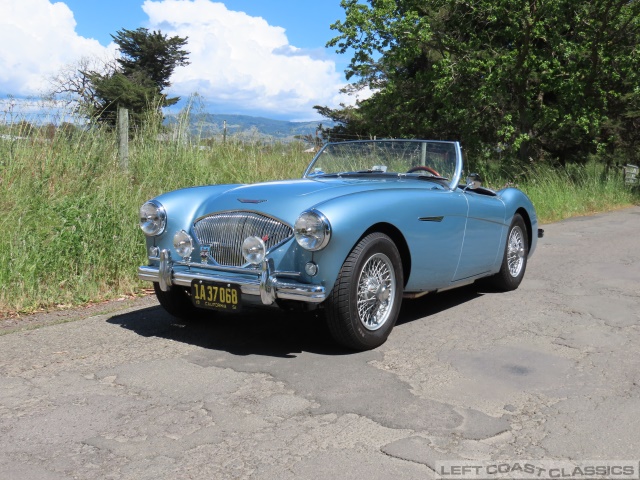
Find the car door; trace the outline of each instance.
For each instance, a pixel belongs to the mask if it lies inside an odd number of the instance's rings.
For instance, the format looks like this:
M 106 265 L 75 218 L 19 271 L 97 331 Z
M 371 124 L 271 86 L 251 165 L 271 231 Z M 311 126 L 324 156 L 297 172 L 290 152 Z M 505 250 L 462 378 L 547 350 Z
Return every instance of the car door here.
M 450 285 L 460 261 L 460 257 L 468 215 L 468 201 L 462 191 L 452 191 L 438 185 L 429 185 L 430 189 L 415 197 L 411 204 L 406 207 L 407 220 L 402 229 L 412 253 L 412 270 L 406 287 L 406 291 L 420 291 L 444 288 Z M 398 212 L 398 216 L 404 216 L 404 212 Z
M 499 254 L 499 247 L 501 238 L 506 227 L 504 223 L 505 219 L 505 206 L 499 196 L 477 193 L 467 189 L 464 194 L 468 202 L 468 214 L 460 259 L 453 280 L 457 281 L 489 272 L 494 265 Z

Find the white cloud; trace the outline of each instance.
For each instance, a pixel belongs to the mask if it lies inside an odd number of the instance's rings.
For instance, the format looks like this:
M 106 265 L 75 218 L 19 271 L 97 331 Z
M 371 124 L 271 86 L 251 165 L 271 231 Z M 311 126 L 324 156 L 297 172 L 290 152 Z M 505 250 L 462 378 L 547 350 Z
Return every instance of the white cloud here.
M 222 3 L 205 0 L 146 0 L 142 8 L 149 17 L 149 29 L 161 30 L 165 34 L 187 37 L 190 65 L 176 70 L 172 78 L 172 93 L 182 96 L 197 92 L 225 113 L 249 111 L 292 118 L 316 118 L 312 108 L 315 104 L 336 106 L 340 101 L 352 103 L 354 99 L 340 94 L 339 90 L 344 83 L 341 73 L 337 72 L 334 61 L 297 48 L 289 44 L 284 28 L 270 25 L 263 18 L 250 16 L 243 12 L 231 11 Z
M 105 56 L 110 49 L 100 45 L 98 41 L 79 36 L 75 31 L 76 22 L 70 9 L 62 2 L 52 3 L 48 0 L 0 0 L 0 46 L 0 92 L 16 95 L 36 95 L 47 89 L 48 85 L 47 79 L 66 64 L 72 63 L 84 56 Z
M 290 44 L 284 28 L 270 25 L 262 18 L 230 10 L 222 3 L 209 0 L 144 0 L 143 9 L 149 18 L 148 28 L 170 35 L 187 36 L 190 65 L 176 70 L 172 79 L 171 94 L 186 97 L 192 93 L 199 93 L 215 111 L 222 113 L 244 113 L 292 119 L 320 118 L 312 108 L 315 104 L 337 106 L 340 102 L 353 103 L 355 98 L 338 93 L 345 82 L 335 63 L 322 49 L 307 51 Z M 83 37 L 76 33 L 76 23 L 73 13 L 65 3 L 52 0 L 0 0 L 0 93 L 21 96 L 38 95 L 50 89 L 49 79 L 67 65 L 76 63 L 83 57 L 109 58 L 114 55 L 115 45 L 103 46 L 96 40 Z

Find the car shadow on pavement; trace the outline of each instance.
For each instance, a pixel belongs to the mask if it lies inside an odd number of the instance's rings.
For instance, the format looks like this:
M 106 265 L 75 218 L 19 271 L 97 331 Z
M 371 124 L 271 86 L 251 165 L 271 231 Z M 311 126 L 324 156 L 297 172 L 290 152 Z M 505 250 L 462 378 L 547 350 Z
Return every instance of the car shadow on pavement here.
M 164 338 L 197 346 L 208 349 L 226 351 L 234 355 L 257 355 L 287 358 L 295 358 L 297 353 L 304 351 L 327 355 L 337 355 L 353 353 L 333 344 L 328 330 L 321 317 L 315 314 L 306 312 L 288 312 L 273 308 L 245 308 L 242 312 L 231 314 L 214 312 L 186 321 L 175 318 L 158 306 L 131 312 L 109 318 L 108 322 L 133 331 L 142 336 Z
M 242 312 L 231 314 L 213 312 L 187 321 L 180 320 L 168 314 L 159 305 L 110 317 L 107 322 L 131 330 L 142 336 L 164 338 L 213 350 L 225 351 L 238 356 L 256 355 L 286 358 L 294 358 L 303 351 L 324 355 L 345 355 L 357 353 L 335 345 L 320 312 L 291 312 L 273 308 L 246 308 Z M 396 327 L 427 317 L 469 301 L 480 296 L 476 289 L 471 286 L 437 294 L 430 294 L 415 300 L 405 300 Z
M 471 301 L 482 296 L 485 293 L 492 292 L 484 284 L 473 284 L 439 293 L 429 293 L 417 299 L 404 299 L 401 312 L 396 325 L 397 326 L 439 313 Z

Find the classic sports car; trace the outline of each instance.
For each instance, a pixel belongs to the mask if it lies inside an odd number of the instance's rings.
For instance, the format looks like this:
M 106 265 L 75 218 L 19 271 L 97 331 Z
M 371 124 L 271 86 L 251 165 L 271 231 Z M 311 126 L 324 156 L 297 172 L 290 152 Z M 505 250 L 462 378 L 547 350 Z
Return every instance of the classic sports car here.
M 189 188 L 160 195 L 144 204 L 140 211 L 140 227 L 146 235 L 149 265 L 138 267 L 139 279 L 153 282 L 158 301 L 170 314 L 187 319 L 206 310 L 236 311 L 249 304 L 321 308 L 335 341 L 355 350 L 373 349 L 385 342 L 397 319 L 402 300 L 467 284 L 486 276 L 501 291 L 518 288 L 541 232 L 533 205 L 526 195 L 513 187 L 495 192 L 481 186 L 478 175 L 469 175 L 466 184 L 459 185 L 464 166 L 459 142 L 415 140 L 375 140 L 328 143 L 316 154 L 301 179 L 246 185 L 218 185 Z

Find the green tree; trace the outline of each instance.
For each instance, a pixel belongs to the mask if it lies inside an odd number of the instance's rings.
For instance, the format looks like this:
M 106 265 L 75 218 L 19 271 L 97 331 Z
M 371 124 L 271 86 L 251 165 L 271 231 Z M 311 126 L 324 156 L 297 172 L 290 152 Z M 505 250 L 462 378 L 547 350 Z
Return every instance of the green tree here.
M 346 73 L 353 89 L 371 88 L 375 94 L 354 108 L 316 107 L 321 114 L 343 123 L 340 133 L 368 136 L 414 136 L 462 140 L 468 151 L 477 156 L 492 157 L 498 153 L 525 161 L 549 158 L 565 161 L 584 161 L 590 153 L 637 155 L 640 91 L 640 3 L 635 0 L 443 0 L 341 0 L 347 17 L 331 26 L 340 34 L 328 43 L 340 53 L 353 53 Z
M 103 58 L 98 56 L 84 56 L 72 63 L 66 65 L 48 79 L 50 86 L 46 96 L 65 102 L 69 112 L 90 118 L 100 107 L 99 99 L 96 94 L 95 88 L 90 78 L 98 73 L 105 77 L 113 75 L 118 69 L 119 65 L 116 56 Z
M 95 99 L 93 107 L 93 117 L 98 121 L 112 125 L 115 124 L 118 107 L 128 108 L 134 125 L 139 125 L 151 119 L 162 121 L 161 108 L 172 105 L 179 101 L 179 97 L 168 98 L 162 91 L 171 85 L 169 80 L 176 67 L 188 65 L 188 52 L 182 48 L 187 44 L 187 38 L 167 36 L 158 31 L 149 32 L 145 27 L 134 30 L 121 29 L 112 37 L 119 48 L 121 56 L 117 59 L 118 67 L 113 73 L 88 72 L 88 77 L 95 93 Z

